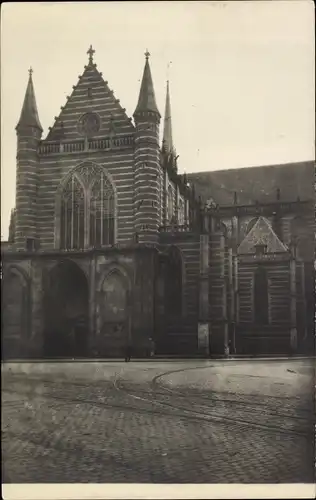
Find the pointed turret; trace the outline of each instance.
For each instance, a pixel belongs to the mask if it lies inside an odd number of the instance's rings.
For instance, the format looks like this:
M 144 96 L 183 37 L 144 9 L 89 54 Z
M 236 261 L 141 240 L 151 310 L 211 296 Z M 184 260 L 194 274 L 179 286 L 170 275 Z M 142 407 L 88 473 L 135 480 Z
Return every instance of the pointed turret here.
M 163 135 L 163 145 L 164 149 L 167 154 L 174 154 L 174 150 L 172 134 L 172 130 L 171 109 L 170 100 L 169 81 L 167 81 L 166 103 L 165 106 L 164 126 Z
M 139 97 L 138 102 L 134 114 L 134 116 L 145 112 L 156 113 L 160 119 L 160 114 L 156 102 L 154 89 L 153 82 L 149 62 L 149 54 L 148 49 L 145 54 L 146 59 L 145 64 Z
M 148 49 L 145 54 L 146 59 L 138 102 L 134 115 L 136 128 L 135 141 L 135 195 L 134 199 L 135 207 L 135 231 L 138 235 L 138 240 L 139 244 L 151 244 L 157 242 L 159 238 L 159 227 L 161 223 L 161 216 L 160 203 L 161 199 L 160 172 L 160 160 L 159 133 L 160 115 L 156 103 L 152 78 L 148 60 L 149 54 Z
M 39 162 L 38 150 L 39 144 L 43 130 L 41 125 L 39 119 L 32 77 L 32 69 L 30 69 L 28 82 L 19 122 L 16 127 L 17 137 L 17 149 L 16 204 L 14 246 L 18 250 L 24 250 L 27 248 L 34 248 L 34 243 L 37 236 L 37 193 Z
M 39 118 L 38 113 L 33 82 L 32 75 L 33 71 L 30 67 L 29 74 L 29 78 L 26 91 L 21 113 L 16 129 L 18 131 L 25 128 L 32 127 L 37 128 L 41 133 L 43 130 Z

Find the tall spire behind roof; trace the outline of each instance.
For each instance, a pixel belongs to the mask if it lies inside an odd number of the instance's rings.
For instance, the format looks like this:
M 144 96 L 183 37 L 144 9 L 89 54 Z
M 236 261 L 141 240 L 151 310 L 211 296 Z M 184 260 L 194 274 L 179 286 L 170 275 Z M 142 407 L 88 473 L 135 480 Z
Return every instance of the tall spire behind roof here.
M 163 144 L 165 152 L 169 154 L 173 154 L 174 152 L 173 140 L 172 135 L 172 128 L 171 109 L 170 100 L 169 81 L 167 81 L 166 103 L 165 106 L 164 126 L 163 135 Z
M 154 89 L 150 67 L 149 62 L 149 58 L 150 54 L 146 49 L 145 55 L 146 59 L 145 64 L 141 86 L 138 102 L 137 106 L 134 113 L 134 116 L 139 113 L 146 112 L 152 112 L 160 115 L 156 102 Z
M 16 129 L 17 131 L 21 128 L 28 127 L 33 127 L 37 128 L 42 132 L 43 130 L 39 119 L 37 106 L 36 101 L 35 94 L 32 77 L 33 70 L 30 67 L 29 72 L 29 78 L 26 91 L 21 113 Z

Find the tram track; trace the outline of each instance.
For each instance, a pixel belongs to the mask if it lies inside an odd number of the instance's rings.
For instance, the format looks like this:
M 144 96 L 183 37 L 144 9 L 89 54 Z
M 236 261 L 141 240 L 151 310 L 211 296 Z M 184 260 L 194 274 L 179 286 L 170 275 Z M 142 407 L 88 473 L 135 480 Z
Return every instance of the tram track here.
M 152 381 L 152 386 L 157 392 L 161 391 L 182 399 L 189 399 L 195 403 L 200 404 L 200 401 L 207 408 L 212 409 L 215 404 L 226 404 L 241 408 L 245 411 L 259 411 L 263 414 L 274 415 L 280 417 L 294 417 L 301 420 L 311 420 L 307 415 L 312 413 L 308 408 L 295 408 L 295 413 L 291 410 L 287 410 L 284 406 L 290 402 L 293 402 L 293 398 L 287 397 L 264 396 L 265 401 L 258 401 L 258 396 L 250 395 L 242 395 L 232 391 L 210 391 L 206 394 L 202 394 L 192 388 L 189 390 L 173 389 L 157 381 L 165 375 L 162 374 L 155 377 Z M 282 409 L 282 413 L 278 411 L 278 407 Z M 205 403 L 211 403 L 208 405 Z
M 241 426 L 245 426 L 263 430 L 269 432 L 287 434 L 293 434 L 308 437 L 313 437 L 313 419 L 291 412 L 283 413 L 279 413 L 272 407 L 263 410 L 262 405 L 258 405 L 247 402 L 229 399 L 210 398 L 212 402 L 212 406 L 204 404 L 206 397 L 203 395 L 203 406 L 198 400 L 199 396 L 190 394 L 190 408 L 186 403 L 188 395 L 173 389 L 169 389 L 156 382 L 161 378 L 166 375 L 194 369 L 194 368 L 170 371 L 160 374 L 152 379 L 148 390 L 142 390 L 142 396 L 138 395 L 140 391 L 133 392 L 133 387 L 128 387 L 128 382 L 120 380 L 115 382 L 116 388 L 134 398 L 175 409 L 187 413 L 197 415 L 203 420 L 209 421 L 226 423 L 231 425 L 235 424 Z M 252 420 L 237 417 L 235 403 L 241 408 L 241 413 L 256 414 L 267 419 L 279 419 L 276 426 L 270 423 L 256 422 Z M 218 402 L 226 405 L 228 402 L 229 408 L 224 409 L 229 411 L 234 410 L 235 416 L 231 417 L 220 412 L 223 408 L 218 408 Z M 169 400 L 170 398 L 178 400 L 179 404 L 175 404 Z M 300 422 L 299 427 L 293 428 L 297 421 Z M 304 429 L 301 428 L 303 421 L 305 424 Z
M 158 375 L 149 382 L 138 385 L 120 377 L 116 376 L 111 380 L 103 381 L 97 380 L 95 386 L 99 390 L 103 389 L 105 394 L 103 398 L 98 393 L 98 398 L 87 398 L 80 394 L 80 389 L 86 389 L 88 384 L 76 381 L 41 379 L 37 377 L 21 377 L 14 375 L 12 379 L 11 389 L 7 387 L 2 389 L 2 392 L 18 394 L 27 398 L 35 396 L 57 401 L 61 403 L 86 404 L 98 407 L 151 414 L 161 414 L 194 421 L 219 423 L 262 430 L 266 432 L 311 437 L 313 436 L 313 419 L 299 415 L 292 411 L 278 412 L 275 408 L 275 404 L 269 405 L 226 398 L 216 398 L 211 394 L 206 395 L 190 394 L 188 403 L 188 393 L 168 388 L 159 383 L 163 377 L 172 373 L 195 369 L 191 367 L 181 370 L 169 371 Z M 124 402 L 110 401 L 111 397 L 116 398 L 113 394 L 107 399 L 106 394 L 106 389 L 112 389 L 129 399 Z M 28 390 L 18 390 L 18 386 L 14 388 L 14 381 L 18 384 L 29 386 Z M 63 393 L 53 392 L 56 388 L 56 384 L 61 385 Z M 39 382 L 45 387 L 39 392 L 33 385 L 38 386 Z M 73 385 L 77 390 L 77 396 L 73 397 Z M 250 413 L 254 418 L 249 419 Z M 131 405 L 131 398 L 135 403 Z M 70 388 L 70 394 L 66 393 Z M 211 405 L 206 403 L 211 401 Z

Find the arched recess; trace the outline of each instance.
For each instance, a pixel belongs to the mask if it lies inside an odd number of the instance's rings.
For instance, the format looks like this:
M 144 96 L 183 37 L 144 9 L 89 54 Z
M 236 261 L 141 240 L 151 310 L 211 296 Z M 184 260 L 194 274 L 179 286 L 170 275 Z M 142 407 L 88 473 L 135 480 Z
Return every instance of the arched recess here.
M 306 224 L 304 218 L 300 216 L 294 216 L 291 221 L 290 224 L 290 228 L 291 236 L 297 237 L 305 233 L 306 233 Z
M 184 265 L 182 253 L 178 247 L 173 245 L 168 250 L 166 254 L 165 275 L 165 312 L 168 317 L 181 317 L 183 312 L 184 269 Z
M 31 325 L 31 304 L 30 281 L 29 277 L 25 271 L 17 266 L 9 266 L 3 274 L 2 285 L 1 303 L 2 313 L 2 358 L 19 357 L 27 356 L 28 348 L 27 342 L 30 335 Z
M 305 217 L 297 216 L 292 219 L 290 227 L 291 239 L 295 245 L 297 265 L 296 269 L 297 299 L 296 308 L 297 326 L 299 330 L 304 330 L 304 340 L 308 346 L 309 339 L 313 339 L 314 333 L 315 301 L 315 270 L 314 266 L 315 252 L 315 234 L 308 226 Z
M 66 259 L 58 263 L 50 270 L 45 284 L 44 297 L 44 352 L 47 357 L 84 357 L 88 355 L 89 347 L 89 287 L 88 280 L 84 272 L 77 264 L 70 260 Z
M 220 221 L 219 228 L 220 230 L 223 234 L 226 240 L 226 238 L 228 233 L 228 229 L 226 224 L 224 222 Z
M 269 282 L 267 270 L 263 266 L 259 265 L 256 269 L 254 275 L 253 300 L 253 317 L 255 325 L 267 325 L 269 322 Z
M 106 271 L 99 281 L 97 288 L 97 308 L 96 313 L 97 317 L 98 345 L 97 349 L 101 355 L 108 356 L 122 355 L 127 344 L 131 341 L 130 336 L 130 311 L 129 302 L 131 287 L 131 283 L 127 272 L 120 265 L 115 265 Z
M 92 162 L 83 162 L 68 173 L 62 180 L 57 190 L 55 204 L 55 247 L 63 249 L 76 249 L 107 246 L 115 244 L 117 228 L 117 195 L 114 182 L 105 168 Z
M 307 224 L 303 217 L 297 216 L 292 219 L 290 227 L 291 237 L 296 246 L 296 255 L 298 259 L 304 262 L 313 262 L 314 258 L 314 253 L 315 243 L 314 234 L 308 230 Z
M 310 236 L 301 235 L 296 238 L 296 254 L 298 259 L 304 262 L 308 263 L 312 263 L 314 259 L 315 245 L 314 237 Z

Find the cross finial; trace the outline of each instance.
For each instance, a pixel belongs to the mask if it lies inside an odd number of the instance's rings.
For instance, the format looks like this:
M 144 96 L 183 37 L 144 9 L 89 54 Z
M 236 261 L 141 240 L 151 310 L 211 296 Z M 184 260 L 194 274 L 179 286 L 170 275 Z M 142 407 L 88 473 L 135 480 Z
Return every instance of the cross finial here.
M 150 54 L 148 50 L 149 49 L 146 49 L 145 56 L 147 61 L 148 61 Z
M 89 64 L 92 64 L 93 62 L 93 56 L 95 52 L 95 51 L 92 47 L 92 45 L 90 45 L 90 47 L 87 52 L 87 53 L 89 56 Z
M 31 77 L 33 72 L 33 70 L 31 66 L 28 71 L 29 72 L 29 76 Z

